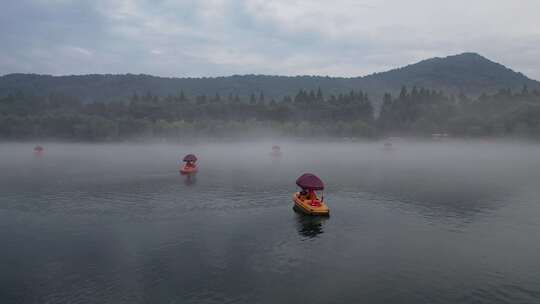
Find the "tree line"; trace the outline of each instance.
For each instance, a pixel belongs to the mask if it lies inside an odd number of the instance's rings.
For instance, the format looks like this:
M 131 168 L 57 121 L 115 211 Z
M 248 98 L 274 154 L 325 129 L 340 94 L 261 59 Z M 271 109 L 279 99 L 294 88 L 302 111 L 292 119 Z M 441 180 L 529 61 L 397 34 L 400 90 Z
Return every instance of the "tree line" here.
M 453 136 L 522 136 L 540 138 L 540 91 L 524 88 L 517 93 L 505 88 L 492 95 L 485 94 L 473 99 L 462 94 L 449 96 L 439 91 L 416 87 L 410 88 L 403 87 L 399 95 L 385 94 L 378 112 L 367 94 L 361 90 L 353 91 L 346 94 L 326 95 L 320 90 L 300 90 L 294 95 L 277 100 L 265 97 L 263 92 L 246 96 L 216 94 L 188 96 L 181 91 L 177 94 L 161 97 L 149 92 L 143 94 L 135 93 L 127 100 L 104 103 L 99 101 L 84 103 L 75 96 L 52 93 L 44 97 L 20 92 L 0 98 L 0 140 L 53 139 L 88 141 L 126 140 L 145 137 L 160 138 L 179 141 L 203 136 L 216 137 L 238 137 L 269 135 L 303 137 L 340 137 L 373 138 L 392 135 L 429 136 L 434 133 L 447 133 Z

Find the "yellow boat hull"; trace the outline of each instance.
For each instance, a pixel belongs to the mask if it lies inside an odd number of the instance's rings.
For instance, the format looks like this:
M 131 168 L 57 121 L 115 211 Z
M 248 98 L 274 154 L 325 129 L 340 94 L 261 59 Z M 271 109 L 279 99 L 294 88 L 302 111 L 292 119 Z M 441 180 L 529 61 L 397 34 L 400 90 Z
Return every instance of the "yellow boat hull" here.
M 323 202 L 320 202 L 320 205 L 317 205 L 311 204 L 312 200 L 304 200 L 300 198 L 300 194 L 301 193 L 297 192 L 293 195 L 293 200 L 295 209 L 301 212 L 309 215 L 313 215 L 328 216 L 329 214 L 329 210 L 328 206 Z

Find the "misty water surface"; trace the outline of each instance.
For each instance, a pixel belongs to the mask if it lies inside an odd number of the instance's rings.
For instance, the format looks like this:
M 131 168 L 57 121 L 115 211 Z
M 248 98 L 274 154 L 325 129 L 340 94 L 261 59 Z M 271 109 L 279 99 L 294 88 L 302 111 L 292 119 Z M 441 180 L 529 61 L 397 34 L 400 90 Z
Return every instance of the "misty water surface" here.
M 41 158 L 34 157 L 31 144 L 0 144 L 0 303 L 428 303 L 540 303 L 540 145 L 518 143 L 439 142 L 433 143 L 394 142 L 394 151 L 383 151 L 381 143 L 299 143 L 275 140 L 271 142 L 232 144 L 162 145 L 150 144 L 44 144 L 45 152 Z M 325 199 L 332 210 L 328 219 L 306 217 L 292 211 L 291 195 L 296 190 L 295 179 L 304 172 L 313 172 L 326 182 Z M 192 180 L 178 174 L 179 158 L 188 153 L 196 153 L 200 160 L 200 173 Z M 281 144 L 283 154 L 282 159 L 272 159 L 269 154 L 272 144 Z

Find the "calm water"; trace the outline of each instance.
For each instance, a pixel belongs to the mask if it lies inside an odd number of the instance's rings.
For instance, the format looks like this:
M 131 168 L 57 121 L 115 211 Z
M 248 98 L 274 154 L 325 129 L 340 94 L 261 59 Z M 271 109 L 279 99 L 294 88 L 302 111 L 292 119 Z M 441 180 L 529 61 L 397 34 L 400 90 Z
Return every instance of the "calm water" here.
M 272 143 L 193 145 L 93 145 L 45 144 L 45 154 L 39 159 L 32 155 L 33 145 L 0 144 L 0 303 L 540 303 L 540 147 L 535 145 L 474 143 L 394 143 L 395 151 L 382 152 L 382 143 L 360 144 L 304 144 L 281 142 L 284 155 L 280 160 L 272 160 L 269 155 Z M 326 183 L 325 199 L 331 208 L 331 218 L 323 219 L 301 216 L 292 210 L 291 194 L 296 190 L 294 179 L 306 171 L 318 174 Z M 178 175 L 178 158 L 192 151 L 199 156 L 201 171 L 194 180 Z

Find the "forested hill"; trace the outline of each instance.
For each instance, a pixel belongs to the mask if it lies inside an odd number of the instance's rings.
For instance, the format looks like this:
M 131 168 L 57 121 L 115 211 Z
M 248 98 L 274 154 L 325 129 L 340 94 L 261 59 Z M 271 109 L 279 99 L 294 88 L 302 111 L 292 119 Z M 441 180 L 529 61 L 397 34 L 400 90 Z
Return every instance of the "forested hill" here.
M 204 78 L 168 78 L 145 75 L 98 75 L 58 76 L 27 74 L 12 74 L 0 76 L 0 97 L 20 92 L 29 95 L 63 94 L 78 98 L 85 102 L 126 100 L 135 94 L 144 94 L 148 92 L 159 96 L 176 95 L 181 91 L 190 96 L 218 94 L 224 96 L 231 94 L 243 96 L 258 95 L 263 92 L 266 97 L 278 100 L 285 95 L 293 95 L 300 89 L 315 90 L 319 88 L 330 94 L 338 94 L 360 89 L 367 93 L 376 104 L 385 92 L 397 93 L 403 85 L 410 87 L 427 87 L 450 94 L 464 93 L 470 96 L 476 96 L 482 93 L 491 93 L 503 88 L 517 89 L 526 85 L 530 88 L 540 88 L 540 82 L 534 80 L 474 53 L 465 53 L 444 58 L 434 58 L 397 69 L 361 77 L 348 78 L 313 76 L 298 76 L 294 77 L 280 76 L 251 75 Z
M 461 92 L 472 97 L 478 96 L 484 93 L 492 93 L 502 89 L 509 89 L 516 90 L 525 85 L 532 88 L 540 88 L 540 82 L 531 79 L 521 73 L 513 71 L 501 64 L 492 61 L 476 53 L 465 53 L 443 58 L 433 58 L 400 68 L 381 73 L 373 74 L 362 78 L 362 85 L 371 88 L 371 92 L 383 91 L 396 92 L 403 86 L 414 87 L 427 87 L 442 91 L 448 94 L 457 94 Z

